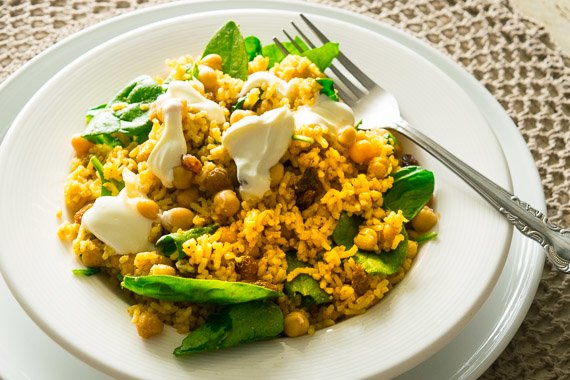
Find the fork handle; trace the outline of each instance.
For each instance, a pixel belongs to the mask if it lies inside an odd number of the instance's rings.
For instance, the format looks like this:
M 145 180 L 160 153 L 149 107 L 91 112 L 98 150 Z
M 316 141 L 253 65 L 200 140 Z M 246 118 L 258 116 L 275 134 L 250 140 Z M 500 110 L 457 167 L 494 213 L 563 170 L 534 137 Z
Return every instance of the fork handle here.
M 522 233 L 536 241 L 546 250 L 546 255 L 553 266 L 558 270 L 565 273 L 570 273 L 570 230 L 562 228 L 548 220 L 546 216 L 504 189 L 478 172 L 427 136 L 413 127 L 404 119 L 386 128 L 397 131 L 411 140 L 440 161 L 461 178 L 485 199 Z

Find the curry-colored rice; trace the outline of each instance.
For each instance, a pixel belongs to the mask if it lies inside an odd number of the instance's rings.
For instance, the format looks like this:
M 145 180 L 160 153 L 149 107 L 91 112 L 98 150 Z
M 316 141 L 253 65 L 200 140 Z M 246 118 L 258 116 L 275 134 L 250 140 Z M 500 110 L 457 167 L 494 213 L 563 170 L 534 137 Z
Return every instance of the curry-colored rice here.
M 148 275 L 152 265 L 161 264 L 173 267 L 178 275 L 240 282 L 241 276 L 236 270 L 236 262 L 245 255 L 255 258 L 258 264 L 257 279 L 269 283 L 281 291 L 285 282 L 305 273 L 318 281 L 321 289 L 332 296 L 333 302 L 303 311 L 310 319 L 309 334 L 349 317 L 363 313 L 383 298 L 404 276 L 416 254 L 417 244 L 410 242 L 408 257 L 398 272 L 390 276 L 370 275 L 367 290 L 357 293 L 352 284 L 357 265 L 352 257 L 356 252 L 356 246 L 348 250 L 332 243 L 331 235 L 342 212 L 356 213 L 364 218 L 365 225 L 378 233 L 380 249 L 393 250 L 404 238 L 401 232 L 405 220 L 401 213 L 389 212 L 382 209 L 382 194 L 392 186 L 393 178 L 389 175 L 399 167 L 393 147 L 386 138 L 373 132 L 357 131 L 357 139 L 369 139 L 378 153 L 373 173 L 349 159 L 348 149 L 326 134 L 326 128 L 318 125 L 307 125 L 294 132 L 312 138 L 314 142 L 293 141 L 281 162 L 288 161 L 288 168 L 279 182 L 263 199 L 255 203 L 242 202 L 240 211 L 212 235 L 205 235 L 185 242 L 183 248 L 186 258 L 178 260 L 176 255 L 166 257 L 155 251 L 119 256 L 77 223 L 64 222 L 58 232 L 61 239 L 72 240 L 73 252 L 85 265 L 103 267 L 113 282 L 116 275 Z M 103 145 L 93 145 L 88 154 L 74 158 L 64 191 L 67 209 L 74 213 L 100 196 L 102 183 L 88 157 L 95 155 L 103 164 L 105 178 L 120 180 L 124 167 L 139 174 L 142 191 L 164 211 L 177 206 L 181 190 L 166 188 L 150 170 L 146 161 L 163 130 L 161 110 L 154 110 L 152 130 L 147 141 L 141 144 L 110 148 Z M 211 197 L 205 195 L 203 184 L 204 175 L 217 166 L 235 173 L 235 166 L 221 143 L 222 134 L 230 124 L 217 125 L 206 118 L 206 114 L 189 108 L 183 118 L 183 126 L 190 153 L 200 158 L 203 165 L 202 174 L 194 176 L 194 185 L 201 195 L 188 206 L 194 213 L 193 225 L 202 226 L 214 223 Z M 250 105 L 259 102 L 256 110 L 258 114 L 286 105 L 292 109 L 313 104 L 321 86 L 314 80 L 324 76 L 314 64 L 305 58 L 289 56 L 270 70 L 277 76 L 293 84 L 288 97 L 279 96 L 274 87 L 265 85 L 260 91 L 251 91 L 246 101 Z M 141 322 L 141 315 L 152 315 L 183 334 L 201 325 L 215 306 L 161 301 L 132 295 L 133 304 L 128 309 L 135 324 Z M 320 200 L 301 212 L 295 203 L 295 184 L 308 167 L 316 168 L 324 193 Z M 218 71 L 217 91 L 205 93 L 207 97 L 226 107 L 226 120 L 230 117 L 227 108 L 236 102 L 243 82 Z M 172 79 L 190 80 L 185 68 L 193 62 L 192 56 L 167 61 Z M 298 259 L 310 265 L 287 273 L 286 252 L 296 250 Z M 277 300 L 285 315 L 300 308 L 299 302 L 286 296 Z M 259 57 L 250 63 L 249 73 L 266 70 L 267 58 Z M 164 233 L 156 223 L 150 238 L 153 243 Z M 119 191 L 108 181 L 112 194 Z

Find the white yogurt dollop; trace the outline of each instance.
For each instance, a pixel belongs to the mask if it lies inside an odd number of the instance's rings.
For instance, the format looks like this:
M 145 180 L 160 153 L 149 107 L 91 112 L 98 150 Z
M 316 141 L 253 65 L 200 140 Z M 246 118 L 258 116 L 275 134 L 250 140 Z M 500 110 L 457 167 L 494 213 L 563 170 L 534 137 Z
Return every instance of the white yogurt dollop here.
M 169 187 L 173 187 L 174 175 L 174 168 L 181 165 L 181 156 L 187 153 L 187 147 L 185 138 L 183 132 L 181 106 L 180 100 L 176 99 L 168 99 L 163 102 L 164 129 L 160 138 L 153 149 L 147 161 L 150 171 L 160 179 L 164 186 Z
M 317 98 L 313 106 L 305 106 L 301 107 L 294 113 L 295 123 L 297 127 L 317 124 L 326 126 L 328 129 L 330 134 L 336 136 L 341 128 L 347 125 L 354 126 L 355 122 L 354 114 L 351 108 L 346 104 L 332 100 L 322 93 Z
M 139 190 L 138 176 L 127 169 L 123 169 L 123 179 L 126 185 L 117 196 L 104 196 L 97 198 L 92 207 L 87 210 L 83 216 L 81 222 L 82 226 L 106 244 L 114 249 L 116 254 L 121 254 L 135 253 L 152 250 L 153 246 L 148 240 L 153 221 L 140 214 L 137 209 L 136 203 L 146 197 Z
M 268 86 L 278 82 L 278 86 L 276 88 L 277 93 L 282 96 L 286 96 L 288 89 L 288 84 L 283 80 L 279 78 L 273 74 L 269 72 L 263 71 L 259 71 L 261 72 L 256 72 L 250 75 L 247 80 L 244 84 L 239 94 L 240 97 L 246 95 L 250 90 L 263 86 L 261 85 L 267 82 Z
M 218 124 L 223 124 L 225 120 L 223 108 L 216 103 L 202 96 L 197 90 L 192 87 L 190 82 L 186 81 L 171 81 L 167 92 L 157 98 L 156 107 L 163 109 L 164 121 L 164 129 L 162 134 L 148 158 L 148 165 L 151 172 L 157 176 L 166 187 L 173 187 L 173 169 L 177 166 L 181 166 L 181 156 L 187 153 L 186 141 L 183 134 L 181 101 L 186 101 L 188 107 L 194 108 L 200 111 L 206 112 L 208 118 Z
M 234 124 L 222 135 L 222 143 L 236 163 L 238 179 L 241 185 L 240 192 L 244 198 L 253 197 L 262 197 L 265 192 L 270 189 L 270 168 L 279 162 L 280 158 L 284 155 L 290 144 L 294 130 L 295 124 L 292 112 L 285 106 L 267 112 L 260 116 L 247 116 Z
M 172 99 L 185 100 L 189 108 L 193 108 L 202 111 L 206 112 L 208 119 L 220 125 L 225 122 L 224 109 L 215 102 L 210 100 L 205 97 L 191 85 L 191 82 L 187 81 L 173 81 L 169 83 L 168 91 L 157 98 L 157 107 L 160 107 L 162 103 L 168 99 Z

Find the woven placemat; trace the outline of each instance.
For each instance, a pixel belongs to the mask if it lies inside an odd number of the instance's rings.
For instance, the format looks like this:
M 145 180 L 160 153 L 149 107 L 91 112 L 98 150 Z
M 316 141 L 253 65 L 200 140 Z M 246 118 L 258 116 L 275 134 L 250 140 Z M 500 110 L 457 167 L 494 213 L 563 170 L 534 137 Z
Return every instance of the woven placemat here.
M 541 176 L 551 220 L 570 228 L 570 61 L 551 40 L 544 28 L 518 14 L 507 0 L 377 0 L 371 1 L 353 0 L 313 0 L 313 1 L 354 11 L 396 26 L 424 40 L 450 56 L 480 80 L 501 103 L 518 126 L 535 160 Z M 570 277 L 554 272 L 547 264 L 533 304 L 519 331 L 503 353 L 481 378 L 487 379 L 570 379 Z M 119 14 L 150 5 L 167 2 L 166 0 L 122 0 L 118 1 L 96 0 L 40 0 L 22 1 L 0 1 L 0 82 L 32 57 L 63 38 L 90 25 Z

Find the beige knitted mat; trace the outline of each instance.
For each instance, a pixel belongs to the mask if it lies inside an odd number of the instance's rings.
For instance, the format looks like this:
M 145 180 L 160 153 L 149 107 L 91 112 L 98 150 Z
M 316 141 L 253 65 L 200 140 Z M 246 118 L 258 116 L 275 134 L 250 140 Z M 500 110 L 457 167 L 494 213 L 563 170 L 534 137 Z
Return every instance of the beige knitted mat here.
M 366 15 L 398 27 L 428 42 L 454 59 L 480 80 L 501 103 L 518 126 L 527 143 L 539 169 L 547 200 L 549 217 L 555 222 L 570 229 L 570 60 L 553 44 L 544 28 L 516 13 L 507 0 L 353 0 L 313 0 Z M 570 379 L 570 276 L 564 276 L 554 271 L 547 265 L 534 302 L 518 333 L 500 357 L 481 378 L 487 379 Z M 128 0 L 113 1 L 103 0 L 58 0 L 0 1 L 0 82 L 32 57 L 61 39 L 90 25 L 119 14 L 150 5 L 168 1 Z

